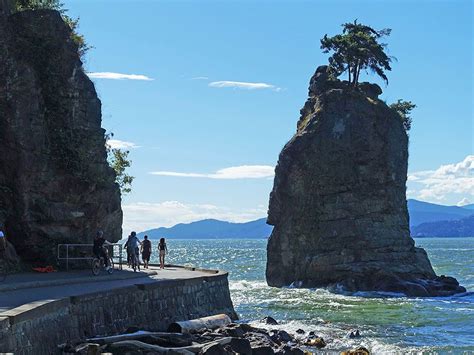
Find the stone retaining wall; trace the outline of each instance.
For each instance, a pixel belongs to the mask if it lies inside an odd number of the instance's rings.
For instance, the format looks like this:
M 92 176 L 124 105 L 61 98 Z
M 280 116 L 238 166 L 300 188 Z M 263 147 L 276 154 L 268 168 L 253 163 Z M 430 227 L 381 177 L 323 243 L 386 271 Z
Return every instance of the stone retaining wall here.
M 60 353 L 57 348 L 58 344 L 99 335 L 108 335 L 124 332 L 129 326 L 136 326 L 142 329 L 166 330 L 169 324 L 175 321 L 192 319 L 222 313 L 228 314 L 232 318 L 237 318 L 232 303 L 228 286 L 227 273 L 218 273 L 203 277 L 181 280 L 161 280 L 154 283 L 139 284 L 109 291 L 69 297 L 58 300 L 34 302 L 11 310 L 0 315 L 0 352 L 13 352 L 17 354 L 33 354 L 38 355 Z

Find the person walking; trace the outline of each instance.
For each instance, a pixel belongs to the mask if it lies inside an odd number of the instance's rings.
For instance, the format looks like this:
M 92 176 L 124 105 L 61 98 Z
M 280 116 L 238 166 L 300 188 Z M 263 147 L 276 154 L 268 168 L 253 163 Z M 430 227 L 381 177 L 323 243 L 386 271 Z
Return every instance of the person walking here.
M 159 255 L 160 263 L 160 269 L 164 269 L 165 261 L 165 256 L 168 252 L 167 247 L 165 240 L 165 238 L 161 238 L 159 243 L 158 246 Z
M 123 249 L 125 249 L 127 256 L 127 266 L 130 267 L 131 265 L 131 256 L 132 256 L 130 252 L 131 248 L 129 248 L 129 243 L 131 238 L 131 234 L 130 234 L 127 239 L 126 243 L 123 245 Z
M 142 260 L 144 264 L 144 268 L 148 269 L 148 267 L 152 250 L 152 245 L 150 240 L 148 240 L 148 236 L 146 234 L 142 243 L 141 245 L 142 259 Z

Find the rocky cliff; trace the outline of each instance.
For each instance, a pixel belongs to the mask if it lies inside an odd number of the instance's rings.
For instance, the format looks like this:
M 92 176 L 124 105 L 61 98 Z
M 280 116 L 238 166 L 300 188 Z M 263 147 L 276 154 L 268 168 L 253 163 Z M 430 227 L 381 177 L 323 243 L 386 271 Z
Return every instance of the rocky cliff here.
M 26 11 L 10 14 L 7 0 L 0 0 L 0 226 L 5 228 L 9 241 L 13 243 L 20 257 L 30 262 L 42 262 L 55 260 L 57 243 L 85 243 L 91 241 L 97 229 L 103 229 L 109 240 L 118 240 L 121 236 L 122 217 L 120 191 L 113 170 L 107 165 L 104 132 L 101 126 L 101 105 L 93 84 L 84 73 L 77 46 L 71 38 L 71 30 L 64 22 L 58 12 L 47 10 Z
M 326 65 L 318 68 L 310 83 L 309 97 L 302 110 L 295 135 L 284 147 L 279 157 L 269 209 L 268 221 L 274 228 L 268 243 L 266 278 L 270 286 L 335 287 L 341 286 L 349 291 L 370 290 L 403 292 L 414 296 L 445 295 L 464 291 L 453 278 L 437 277 L 424 250 L 415 246 L 410 234 L 405 190 L 407 174 L 408 138 L 398 114 L 377 98 L 382 90 L 376 84 L 362 83 L 355 90 L 339 80 L 329 79 Z

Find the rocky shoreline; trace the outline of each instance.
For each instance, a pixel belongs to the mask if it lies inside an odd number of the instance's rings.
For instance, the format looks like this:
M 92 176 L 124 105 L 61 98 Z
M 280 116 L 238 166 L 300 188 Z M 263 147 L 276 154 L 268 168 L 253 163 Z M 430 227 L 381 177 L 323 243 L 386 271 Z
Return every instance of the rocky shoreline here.
M 246 323 L 234 323 L 225 315 L 214 316 L 225 320 L 217 323 L 213 326 L 212 322 L 203 322 L 208 326 L 204 328 L 188 329 L 183 328 L 181 332 L 161 332 L 150 330 L 142 330 L 136 327 L 130 327 L 125 334 L 103 337 L 96 337 L 72 344 L 63 344 L 59 346 L 63 354 L 84 354 L 93 355 L 108 352 L 115 354 L 182 354 L 189 355 L 193 354 L 212 355 L 242 354 L 247 355 L 270 355 L 274 354 L 289 355 L 300 355 L 317 353 L 321 351 L 325 353 L 326 341 L 313 331 L 306 332 L 300 328 L 293 334 L 281 329 L 266 329 L 255 327 Z M 369 350 L 361 346 L 340 353 L 344 355 L 369 355 Z M 270 317 L 265 317 L 262 321 L 270 327 L 279 325 L 277 321 Z M 360 331 L 356 329 L 347 334 L 351 338 L 361 338 Z M 176 330 L 171 325 L 169 330 Z

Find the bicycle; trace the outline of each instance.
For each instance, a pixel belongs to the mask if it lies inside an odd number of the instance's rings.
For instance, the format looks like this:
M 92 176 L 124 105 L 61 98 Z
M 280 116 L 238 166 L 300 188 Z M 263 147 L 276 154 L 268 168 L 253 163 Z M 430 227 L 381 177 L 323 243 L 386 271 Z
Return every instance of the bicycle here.
M 140 270 L 140 264 L 138 254 L 137 252 L 133 252 L 131 256 L 131 265 L 133 269 L 134 272 L 136 272 L 137 267 L 139 272 Z
M 106 270 L 108 274 L 112 274 L 114 271 L 114 263 L 112 257 L 108 256 L 109 265 L 109 269 L 106 269 L 105 263 L 104 261 L 104 257 L 94 257 L 92 261 L 92 272 L 94 276 L 98 276 L 101 270 Z

